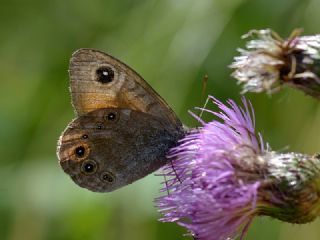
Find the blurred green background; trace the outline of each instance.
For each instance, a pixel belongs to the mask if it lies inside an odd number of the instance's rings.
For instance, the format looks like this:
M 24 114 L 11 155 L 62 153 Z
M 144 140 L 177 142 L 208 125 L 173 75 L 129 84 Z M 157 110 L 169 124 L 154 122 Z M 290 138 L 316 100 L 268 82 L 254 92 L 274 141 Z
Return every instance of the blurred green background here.
M 98 0 L 6 1 L 0 0 L 0 74 L 1 78 L 0 93 L 1 114 L 0 123 L 1 157 L 0 180 L 0 239 L 17 240 L 62 239 L 71 240 L 88 239 L 92 240 L 119 239 L 124 240 L 189 239 L 181 236 L 186 231 L 173 223 L 158 223 L 159 216 L 152 200 L 159 194 L 160 183 L 163 179 L 152 174 L 144 179 L 113 193 L 101 194 L 90 192 L 75 185 L 59 167 L 55 152 L 58 137 L 67 124 L 74 116 L 68 89 L 68 61 L 73 51 L 83 47 L 100 49 L 120 59 L 138 71 L 163 97 L 177 113 L 184 123 L 190 126 L 197 124 L 186 111 L 202 104 L 201 93 L 204 74 L 209 76 L 206 92 L 224 100 L 231 97 L 238 102 L 240 88 L 230 76 L 231 71 L 227 68 L 236 54 L 236 48 L 243 46 L 245 42 L 239 38 L 250 29 L 271 28 L 286 36 L 296 27 L 303 27 L 306 34 L 320 33 L 320 0 L 120 0 Z M 318 102 L 294 90 L 286 89 L 270 97 L 264 94 L 247 94 L 256 111 L 257 128 L 275 150 L 286 150 L 313 153 L 320 150 L 320 107 Z M 247 239 L 320 240 L 320 220 L 301 226 L 288 224 L 266 218 L 260 218 L 255 221 L 249 232 Z

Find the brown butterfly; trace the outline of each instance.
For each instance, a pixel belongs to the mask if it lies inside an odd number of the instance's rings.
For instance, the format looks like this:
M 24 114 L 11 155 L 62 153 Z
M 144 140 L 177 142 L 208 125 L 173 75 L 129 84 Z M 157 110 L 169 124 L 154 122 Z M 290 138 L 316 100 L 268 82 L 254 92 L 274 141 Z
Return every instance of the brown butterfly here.
M 173 147 L 184 134 L 183 126 L 174 112 L 162 98 L 147 84 L 141 76 L 125 64 L 103 52 L 91 49 L 79 49 L 72 56 L 69 69 L 71 98 L 77 117 L 67 127 L 60 137 L 57 149 L 57 153 L 61 167 L 73 180 L 77 184 L 92 191 L 101 192 L 112 191 L 135 181 L 147 175 L 167 163 L 166 154 L 169 148 Z

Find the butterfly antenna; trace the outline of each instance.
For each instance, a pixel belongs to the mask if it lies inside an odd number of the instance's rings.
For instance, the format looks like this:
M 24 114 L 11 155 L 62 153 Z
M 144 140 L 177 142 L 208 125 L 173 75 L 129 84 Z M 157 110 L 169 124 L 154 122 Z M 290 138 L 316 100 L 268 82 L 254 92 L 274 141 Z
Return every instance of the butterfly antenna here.
M 204 98 L 204 96 L 207 84 L 208 79 L 208 75 L 206 73 L 203 79 L 203 84 L 201 96 L 201 102 Z M 205 108 L 209 100 L 208 96 L 207 98 L 204 105 L 203 109 Z M 199 113 L 199 118 L 201 118 L 203 114 L 204 110 L 201 110 L 200 115 Z
M 203 118 L 202 117 L 204 110 L 206 107 L 210 99 L 208 96 L 207 98 L 204 105 L 201 110 L 200 115 L 199 113 L 199 118 Z
M 209 78 L 207 74 L 205 74 L 203 78 L 203 83 L 201 96 L 201 100 L 204 99 L 204 96 L 206 89 L 208 78 Z

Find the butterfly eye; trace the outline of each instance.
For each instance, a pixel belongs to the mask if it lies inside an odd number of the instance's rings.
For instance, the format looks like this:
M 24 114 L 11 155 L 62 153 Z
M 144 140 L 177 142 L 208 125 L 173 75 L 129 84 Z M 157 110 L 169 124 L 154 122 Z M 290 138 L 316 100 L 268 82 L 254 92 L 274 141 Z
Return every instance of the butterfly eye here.
M 81 171 L 86 174 L 90 174 L 88 175 L 95 173 L 97 169 L 97 165 L 95 161 L 91 160 L 88 160 L 83 162 L 81 167 Z
M 105 172 L 101 175 L 101 179 L 106 182 L 111 183 L 114 181 L 114 177 L 111 173 L 107 172 Z
M 103 84 L 112 82 L 114 78 L 114 71 L 109 67 L 101 67 L 96 70 L 96 75 L 97 81 L 103 83 Z
M 75 153 L 77 157 L 82 158 L 85 154 L 85 147 L 84 146 L 80 146 L 75 149 Z
M 86 135 L 85 133 L 83 136 L 82 134 L 82 139 L 87 139 L 88 137 L 87 133 Z

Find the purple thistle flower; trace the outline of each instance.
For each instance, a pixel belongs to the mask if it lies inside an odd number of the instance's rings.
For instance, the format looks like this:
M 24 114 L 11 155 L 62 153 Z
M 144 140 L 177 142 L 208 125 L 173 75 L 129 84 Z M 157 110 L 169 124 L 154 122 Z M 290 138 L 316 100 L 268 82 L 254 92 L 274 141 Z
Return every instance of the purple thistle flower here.
M 258 215 L 267 215 L 290 222 L 303 222 L 310 221 L 320 213 L 320 200 L 317 192 L 320 186 L 320 177 L 319 159 L 297 154 L 278 154 L 266 148 L 260 135 L 255 133 L 255 122 L 251 104 L 242 98 L 244 108 L 240 108 L 231 100 L 225 105 L 213 97 L 209 97 L 219 108 L 221 112 L 216 112 L 206 109 L 201 109 L 218 117 L 222 121 L 212 121 L 206 124 L 200 118 L 196 117 L 204 126 L 200 129 L 191 131 L 185 138 L 181 140 L 180 145 L 172 149 L 167 157 L 172 161 L 163 168 L 163 174 L 166 178 L 164 190 L 168 194 L 155 200 L 160 212 L 164 216 L 159 220 L 167 222 L 176 222 L 180 225 L 186 227 L 196 239 L 207 240 L 225 240 L 237 237 L 243 238 L 253 218 Z M 305 205 L 309 206 L 308 218 L 301 218 L 306 216 Z M 296 207 L 294 211 L 290 211 L 282 210 L 292 206 Z M 296 167 L 300 164 L 304 166 L 305 171 L 301 171 Z M 303 207 L 296 203 L 297 198 L 303 202 Z M 309 201 L 306 196 L 310 193 L 314 193 Z M 300 221 L 296 221 L 299 216 Z

